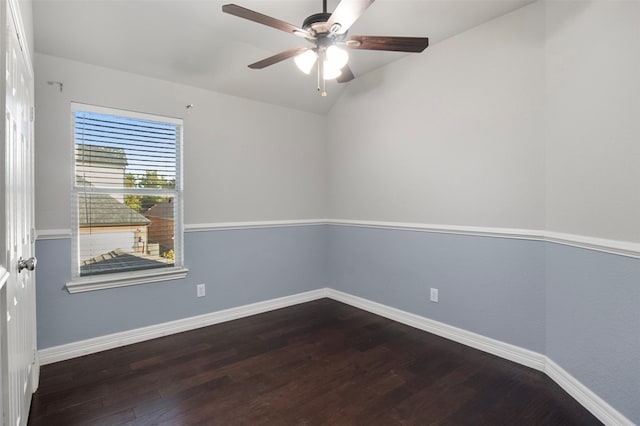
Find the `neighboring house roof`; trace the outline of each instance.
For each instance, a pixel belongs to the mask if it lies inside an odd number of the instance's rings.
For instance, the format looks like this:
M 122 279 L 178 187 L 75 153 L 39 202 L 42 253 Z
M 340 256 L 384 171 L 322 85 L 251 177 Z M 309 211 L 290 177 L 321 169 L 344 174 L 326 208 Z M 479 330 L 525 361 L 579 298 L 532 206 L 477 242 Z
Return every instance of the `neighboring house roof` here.
M 82 166 L 99 165 L 104 167 L 117 168 L 125 168 L 127 164 L 127 160 L 124 148 L 109 147 L 84 144 L 76 144 L 76 164 Z
M 93 226 L 127 226 L 148 225 L 152 222 L 130 207 L 114 198 L 108 194 L 97 194 L 90 192 L 81 192 L 78 196 L 78 211 L 80 227 L 92 225 Z M 80 176 L 76 176 L 76 181 L 78 186 L 92 187 L 91 182 Z
M 150 208 L 142 214 L 146 217 L 152 217 L 170 219 L 174 219 L 174 205 L 172 202 L 172 199 L 157 204 Z
M 151 221 L 126 205 L 111 196 L 107 194 L 81 193 L 79 196 L 79 223 L 81 227 L 90 225 L 95 226 L 124 226 L 149 225 Z
M 118 200 L 107 194 L 101 194 L 86 192 L 80 192 L 78 203 L 79 223 L 80 227 L 92 225 L 93 226 L 129 226 L 148 225 L 152 222 L 145 217 Z M 77 185 L 81 187 L 92 187 L 91 183 L 80 176 L 76 176 Z
M 174 260 L 160 258 L 144 255 L 137 253 L 126 253 L 118 249 L 106 253 L 83 262 L 81 266 L 81 275 L 90 275 L 108 273 L 116 271 L 121 272 L 133 270 L 167 267 L 174 265 Z

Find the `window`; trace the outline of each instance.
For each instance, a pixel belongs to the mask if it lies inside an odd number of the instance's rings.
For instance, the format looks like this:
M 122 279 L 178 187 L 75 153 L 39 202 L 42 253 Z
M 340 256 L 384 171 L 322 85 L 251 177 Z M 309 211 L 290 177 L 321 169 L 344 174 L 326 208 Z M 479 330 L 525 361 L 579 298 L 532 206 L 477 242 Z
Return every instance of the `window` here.
M 73 280 L 66 285 L 70 292 L 84 291 L 184 277 L 186 273 L 182 261 L 182 211 L 181 164 L 182 120 L 72 103 L 72 122 L 74 151 L 74 175 L 72 192 Z

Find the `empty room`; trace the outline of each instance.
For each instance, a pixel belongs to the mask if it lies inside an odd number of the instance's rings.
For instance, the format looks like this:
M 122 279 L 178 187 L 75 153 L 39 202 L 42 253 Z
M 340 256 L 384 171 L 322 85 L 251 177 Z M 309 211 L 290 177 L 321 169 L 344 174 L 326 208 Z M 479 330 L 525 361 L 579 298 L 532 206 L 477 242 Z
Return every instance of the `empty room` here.
M 5 29 L 1 43 L 5 81 L 1 185 L 3 193 L 0 280 L 0 408 L 4 425 L 599 425 L 640 425 L 640 0 L 236 0 L 3 0 L 0 13 Z

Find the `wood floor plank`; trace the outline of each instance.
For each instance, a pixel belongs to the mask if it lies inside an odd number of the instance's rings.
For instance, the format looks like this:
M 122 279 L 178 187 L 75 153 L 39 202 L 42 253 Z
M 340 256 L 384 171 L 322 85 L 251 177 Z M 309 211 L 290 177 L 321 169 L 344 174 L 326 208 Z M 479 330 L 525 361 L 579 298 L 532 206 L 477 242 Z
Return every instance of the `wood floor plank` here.
M 299 305 L 53 364 L 42 367 L 40 386 L 33 399 L 29 425 L 137 425 L 414 425 L 600 425 L 593 416 L 542 373 L 479 351 L 328 299 L 323 299 Z

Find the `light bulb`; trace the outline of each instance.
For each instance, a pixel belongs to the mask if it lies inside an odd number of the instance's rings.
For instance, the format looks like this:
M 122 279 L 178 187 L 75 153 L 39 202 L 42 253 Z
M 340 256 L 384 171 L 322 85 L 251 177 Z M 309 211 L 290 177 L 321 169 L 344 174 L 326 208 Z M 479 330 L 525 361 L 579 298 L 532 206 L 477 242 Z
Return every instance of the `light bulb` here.
M 342 74 L 341 70 L 328 60 L 324 60 L 323 75 L 324 80 L 331 80 L 336 78 Z
M 348 61 L 348 55 L 347 51 L 338 47 L 334 45 L 332 45 L 327 48 L 326 53 L 327 60 L 332 64 L 332 66 L 338 69 L 342 69 L 346 65 Z
M 317 59 L 317 55 L 316 52 L 310 49 L 298 55 L 294 59 L 295 63 L 302 72 L 306 74 L 310 74 L 311 70 Z

